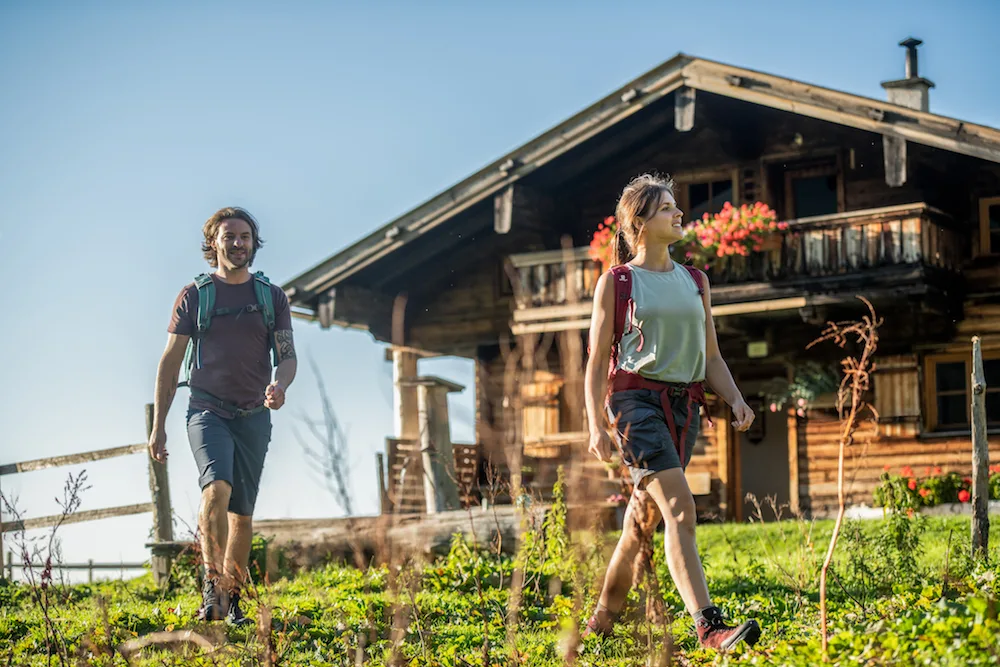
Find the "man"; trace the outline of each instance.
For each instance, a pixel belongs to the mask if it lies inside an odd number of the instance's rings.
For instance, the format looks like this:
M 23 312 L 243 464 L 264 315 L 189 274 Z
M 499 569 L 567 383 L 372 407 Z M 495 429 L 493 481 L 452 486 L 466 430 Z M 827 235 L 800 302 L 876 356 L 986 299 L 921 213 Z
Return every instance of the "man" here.
M 177 297 L 168 328 L 168 341 L 158 366 L 154 408 L 154 427 L 149 442 L 150 455 L 161 463 L 167 459 L 165 420 L 178 386 L 179 372 L 186 359 L 191 394 L 187 412 L 187 436 L 199 470 L 202 493 L 198 522 L 205 573 L 200 618 L 240 624 L 248 622 L 239 605 L 239 591 L 246 581 L 252 534 L 252 518 L 262 470 L 271 435 L 271 410 L 280 409 L 297 369 L 288 299 L 281 289 L 249 270 L 262 243 L 258 224 L 248 212 L 235 206 L 219 210 L 204 223 L 202 250 L 207 263 L 217 270 L 184 287 Z M 277 368 L 271 380 L 271 355 Z

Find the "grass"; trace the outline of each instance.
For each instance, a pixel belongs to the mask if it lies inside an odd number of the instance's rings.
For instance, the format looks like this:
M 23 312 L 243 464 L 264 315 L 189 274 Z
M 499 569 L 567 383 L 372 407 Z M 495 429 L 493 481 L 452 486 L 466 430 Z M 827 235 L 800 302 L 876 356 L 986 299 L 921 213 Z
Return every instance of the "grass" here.
M 193 629 L 222 647 L 210 653 L 191 645 L 151 646 L 131 657 L 134 665 L 267 665 L 269 643 L 277 665 L 353 665 L 363 636 L 365 665 L 392 664 L 394 627 L 399 628 L 398 665 L 464 665 L 509 664 L 556 666 L 566 664 L 562 652 L 570 624 L 587 619 L 614 535 L 588 543 L 581 534 L 570 544 L 551 534 L 530 536 L 541 549 L 520 559 L 498 558 L 456 539 L 449 555 L 430 562 L 360 569 L 334 564 L 277 581 L 248 604 L 248 613 L 256 622 L 266 606 L 271 616 L 271 633 L 259 633 L 254 625 L 235 628 L 193 620 L 200 599 L 190 579 L 162 596 L 147 575 L 125 582 L 107 582 L 58 588 L 52 617 L 65 640 L 69 664 L 125 665 L 125 658 L 106 649 L 155 631 Z M 835 665 L 883 664 L 1000 665 L 998 602 L 1000 595 L 1000 517 L 992 517 L 992 565 L 970 560 L 968 518 L 904 516 L 846 524 L 830 584 L 831 658 Z M 684 611 L 662 559 L 662 538 L 657 536 L 655 559 L 662 595 L 673 618 L 674 665 L 820 665 L 818 572 L 833 523 L 792 521 L 778 523 L 698 526 L 698 540 L 713 597 L 731 619 L 757 618 L 765 631 L 759 645 L 720 657 L 695 645 L 692 622 Z M 43 618 L 22 584 L 0 586 L 0 665 L 48 665 Z M 645 664 L 651 649 L 664 646 L 662 632 L 644 620 L 639 592 L 634 590 L 613 639 L 587 638 L 576 657 L 577 665 L 617 666 Z M 512 641 L 508 639 L 509 585 L 518 564 L 524 564 L 529 575 Z M 549 594 L 549 583 L 557 574 L 563 580 Z

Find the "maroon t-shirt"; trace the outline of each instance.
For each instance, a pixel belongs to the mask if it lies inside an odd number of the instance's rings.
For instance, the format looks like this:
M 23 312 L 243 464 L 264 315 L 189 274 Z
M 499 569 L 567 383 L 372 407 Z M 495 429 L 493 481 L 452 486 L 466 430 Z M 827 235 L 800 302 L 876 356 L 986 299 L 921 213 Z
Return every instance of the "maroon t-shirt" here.
M 214 315 L 207 333 L 201 343 L 201 368 L 192 368 L 189 386 L 206 392 L 226 402 L 244 409 L 250 409 L 263 404 L 265 390 L 272 377 L 271 354 L 271 342 L 261 312 L 242 311 L 238 313 Z M 167 332 L 189 336 L 195 333 L 199 299 L 196 285 L 192 282 L 182 289 L 176 300 Z M 216 294 L 215 309 L 238 308 L 257 303 L 252 279 L 240 284 L 228 284 L 212 273 Z M 292 329 L 290 309 L 286 295 L 278 286 L 271 284 L 275 314 L 275 330 L 288 330 Z M 220 412 L 216 408 L 193 397 L 190 407 Z

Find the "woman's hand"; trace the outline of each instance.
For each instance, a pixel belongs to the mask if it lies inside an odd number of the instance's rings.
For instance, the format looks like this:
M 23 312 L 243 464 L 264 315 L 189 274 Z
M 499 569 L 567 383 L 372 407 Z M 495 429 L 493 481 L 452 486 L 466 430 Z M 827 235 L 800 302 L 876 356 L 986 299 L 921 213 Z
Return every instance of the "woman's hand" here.
M 732 424 L 738 431 L 743 432 L 747 431 L 752 424 L 755 418 L 755 414 L 743 398 L 739 398 L 732 406 L 733 414 L 735 418 Z
M 612 460 L 611 455 L 611 442 L 608 433 L 602 429 L 591 431 L 590 440 L 588 451 L 596 457 L 602 462 L 608 462 Z

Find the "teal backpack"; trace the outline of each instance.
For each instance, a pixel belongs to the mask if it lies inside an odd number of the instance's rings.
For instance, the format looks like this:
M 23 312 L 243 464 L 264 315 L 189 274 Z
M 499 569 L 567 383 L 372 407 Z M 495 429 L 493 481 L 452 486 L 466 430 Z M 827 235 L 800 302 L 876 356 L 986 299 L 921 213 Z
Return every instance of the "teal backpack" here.
M 235 315 L 245 312 L 261 312 L 271 343 L 272 364 L 277 367 L 278 355 L 273 336 L 275 324 L 275 314 L 270 280 L 259 270 L 252 277 L 257 303 L 238 308 L 215 308 L 215 286 L 210 274 L 200 274 L 194 281 L 199 296 L 198 309 L 196 319 L 196 329 L 189 341 L 184 362 L 185 378 L 178 386 L 188 386 L 192 368 L 201 368 L 201 341 L 208 332 L 213 317 L 221 315 Z

